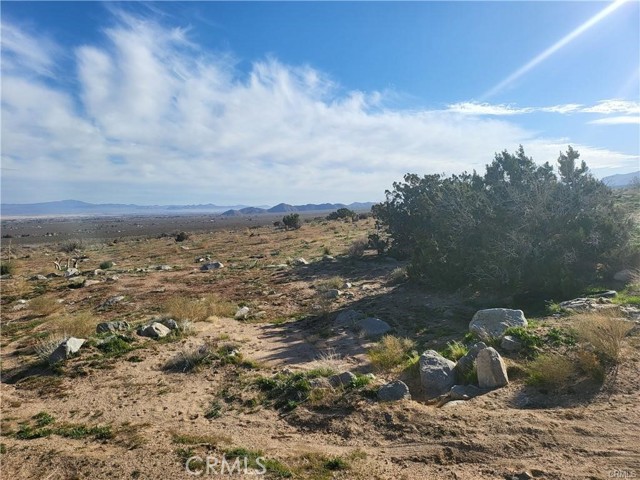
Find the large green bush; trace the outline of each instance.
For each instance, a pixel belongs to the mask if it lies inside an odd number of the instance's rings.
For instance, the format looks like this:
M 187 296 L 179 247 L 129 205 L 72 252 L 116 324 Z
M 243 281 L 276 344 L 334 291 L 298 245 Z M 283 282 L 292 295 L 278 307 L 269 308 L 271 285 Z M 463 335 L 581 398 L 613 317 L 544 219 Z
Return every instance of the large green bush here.
M 441 175 L 406 175 L 402 183 L 394 182 L 392 191 L 386 191 L 386 202 L 374 206 L 373 213 L 379 225 L 386 230 L 392 240 L 391 253 L 412 259 L 408 271 L 411 277 L 435 287 L 450 289 L 469 287 L 503 293 L 540 293 L 568 295 L 577 291 L 596 280 L 608 267 L 615 268 L 617 258 L 627 254 L 631 225 L 630 215 L 619 208 L 610 189 L 590 174 L 584 161 L 578 166 L 579 153 L 570 147 L 558 157 L 559 175 L 555 174 L 550 164 L 536 165 L 521 146 L 513 155 L 505 151 L 496 155 L 483 176 L 465 173 L 448 177 Z

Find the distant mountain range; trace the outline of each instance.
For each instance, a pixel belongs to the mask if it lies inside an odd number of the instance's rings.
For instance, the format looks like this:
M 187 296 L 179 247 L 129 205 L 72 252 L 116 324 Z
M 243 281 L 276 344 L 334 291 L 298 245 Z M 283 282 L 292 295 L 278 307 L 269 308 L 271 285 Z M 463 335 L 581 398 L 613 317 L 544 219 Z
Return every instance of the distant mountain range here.
M 283 214 L 295 212 L 313 212 L 334 211 L 340 208 L 348 208 L 355 211 L 369 211 L 374 202 L 355 202 L 348 205 L 339 203 L 337 204 L 328 203 L 318 204 L 293 205 L 282 203 L 270 208 L 249 207 L 240 209 L 231 209 L 222 213 L 223 216 L 236 216 L 262 214 Z
M 1 204 L 0 211 L 2 216 L 78 215 L 137 215 L 202 213 L 221 214 L 225 216 L 252 215 L 266 213 L 280 213 L 336 210 L 345 207 L 355 210 L 369 210 L 374 203 L 353 203 L 349 205 L 328 203 L 324 204 L 290 205 L 282 203 L 271 208 L 267 206 L 251 207 L 244 205 L 222 206 L 211 204 L 187 205 L 159 205 L 145 206 L 133 204 L 94 204 L 76 200 L 65 200 L 60 201 L 26 204 Z
M 635 172 L 625 174 L 618 174 L 605 177 L 602 180 L 605 184 L 613 188 L 620 188 L 632 185 L 635 182 L 640 182 L 640 170 Z

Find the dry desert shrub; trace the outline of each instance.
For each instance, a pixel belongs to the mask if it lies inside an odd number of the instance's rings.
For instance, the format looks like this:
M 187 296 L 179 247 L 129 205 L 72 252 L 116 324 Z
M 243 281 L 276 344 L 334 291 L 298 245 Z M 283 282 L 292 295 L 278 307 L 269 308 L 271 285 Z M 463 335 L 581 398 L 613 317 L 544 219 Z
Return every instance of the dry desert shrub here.
M 62 309 L 63 308 L 62 304 L 57 301 L 57 299 L 47 296 L 41 296 L 31 300 L 29 303 L 29 307 L 33 314 L 37 316 L 47 316 L 52 314 Z
M 178 321 L 182 321 L 187 320 L 193 322 L 206 321 L 210 316 L 223 317 L 232 317 L 236 312 L 237 306 L 231 302 L 221 299 L 215 295 L 208 295 L 203 298 L 197 299 L 191 299 L 180 296 L 173 297 L 167 300 L 164 305 L 164 310 L 167 315 Z
M 321 372 L 331 372 L 331 374 L 342 371 L 346 368 L 347 364 L 342 356 L 332 348 L 330 348 L 319 354 L 316 359 L 312 364 L 312 371 L 320 373 Z M 320 375 L 324 377 L 328 375 Z
M 577 338 L 587 348 L 595 354 L 603 363 L 614 365 L 619 363 L 622 344 L 624 338 L 633 327 L 633 323 L 617 317 L 612 312 L 596 312 L 583 314 L 576 319 L 575 328 Z
M 406 338 L 401 338 L 390 335 L 385 335 L 379 343 L 368 351 L 368 355 L 372 365 L 377 369 L 383 371 L 390 370 L 399 365 L 403 364 L 409 357 L 412 350 L 415 346 L 415 342 Z
M 549 354 L 541 355 L 529 363 L 527 368 L 528 372 L 528 376 L 527 383 L 531 385 L 545 387 L 556 390 L 567 384 L 569 380 L 575 372 L 575 363 L 564 355 L 553 353 Z
M 349 257 L 354 258 L 360 258 L 363 256 L 368 245 L 368 239 L 364 238 L 356 240 L 352 243 L 348 249 L 347 253 Z

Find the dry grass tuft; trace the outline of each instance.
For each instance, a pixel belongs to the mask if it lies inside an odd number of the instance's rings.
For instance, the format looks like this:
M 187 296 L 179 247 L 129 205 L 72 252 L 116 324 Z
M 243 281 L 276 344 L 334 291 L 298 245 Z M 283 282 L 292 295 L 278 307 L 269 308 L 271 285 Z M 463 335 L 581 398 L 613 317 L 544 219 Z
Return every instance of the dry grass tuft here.
M 531 385 L 545 387 L 556 390 L 567 384 L 569 380 L 575 372 L 575 365 L 573 361 L 563 355 L 552 353 L 539 356 L 528 364 L 528 376 L 527 383 Z
M 633 323 L 616 317 L 611 313 L 596 312 L 598 313 L 589 313 L 580 315 L 576 320 L 575 329 L 578 340 L 583 343 L 604 363 L 615 365 L 619 363 L 622 344 L 624 338 L 633 327 Z
M 365 238 L 360 238 L 362 239 L 355 240 L 349 247 L 347 251 L 347 255 L 352 258 L 361 258 L 364 254 L 368 246 L 368 240 Z
M 40 296 L 33 299 L 29 302 L 29 307 L 33 314 L 37 316 L 47 316 L 59 311 L 63 308 L 63 305 L 57 301 L 57 299 L 47 296 Z
M 100 319 L 95 317 L 89 312 L 76 312 L 72 314 L 66 314 L 53 318 L 46 324 L 46 328 L 50 333 L 70 337 L 87 338 L 95 333 L 96 326 Z
M 379 343 L 368 351 L 369 358 L 374 368 L 383 371 L 390 370 L 402 364 L 408 359 L 411 352 L 415 346 L 415 342 L 406 338 L 401 338 L 390 335 L 385 335 Z
M 191 299 L 179 296 L 173 297 L 167 300 L 164 305 L 164 310 L 168 316 L 178 321 L 189 321 L 193 322 L 206 321 L 210 316 L 223 317 L 233 317 L 238 307 L 234 303 L 221 299 L 215 295 L 208 295 L 200 299 Z

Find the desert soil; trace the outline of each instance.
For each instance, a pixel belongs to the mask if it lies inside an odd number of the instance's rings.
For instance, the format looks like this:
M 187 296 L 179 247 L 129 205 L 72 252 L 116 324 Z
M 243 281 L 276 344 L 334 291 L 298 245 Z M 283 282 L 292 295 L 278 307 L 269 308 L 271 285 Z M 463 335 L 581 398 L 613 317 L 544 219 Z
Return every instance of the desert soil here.
M 31 282 L 32 275 L 54 273 L 53 260 L 60 257 L 58 238 L 19 245 L 3 243 L 3 260 L 11 258 L 16 268 L 11 278 L 2 280 L 2 380 L 0 384 L 2 421 L 1 477 L 14 479 L 131 478 L 189 478 L 180 449 L 203 456 L 243 447 L 280 462 L 297 478 L 392 479 L 507 479 L 512 478 L 589 479 L 640 476 L 640 383 L 637 334 L 626 341 L 619 370 L 597 391 L 550 394 L 528 386 L 516 375 L 508 386 L 465 402 L 437 407 L 423 400 L 417 381 L 410 384 L 414 399 L 385 404 L 361 395 L 352 395 L 328 405 L 300 405 L 288 413 L 250 399 L 257 394 L 248 378 L 309 370 L 321 366 L 364 373 L 372 371 L 366 353 L 372 340 L 332 329 L 332 321 L 339 310 L 354 308 L 389 322 L 397 335 L 415 339 L 422 348 L 438 348 L 464 335 L 473 311 L 462 298 L 427 292 L 406 284 L 389 282 L 390 275 L 404 264 L 376 256 L 374 251 L 355 261 L 345 254 L 353 241 L 375 231 L 371 218 L 354 223 L 313 221 L 294 231 L 278 230 L 269 224 L 193 229 L 189 240 L 180 243 L 130 225 L 118 234 L 83 243 L 80 271 L 92 272 L 105 260 L 116 262 L 107 275 L 87 276 L 100 282 L 70 290 L 64 277 Z M 164 305 L 174 297 L 198 298 L 211 293 L 236 305 L 246 304 L 259 317 L 242 322 L 227 316 L 214 316 L 194 324 L 195 334 L 166 342 L 137 338 L 136 349 L 118 357 L 105 358 L 91 345 L 56 371 L 39 364 L 33 348 L 54 329 L 60 315 L 90 314 L 90 330 L 100 321 L 125 320 L 136 326 L 161 313 Z M 181 353 L 202 345 L 206 340 L 234 342 L 245 359 L 255 360 L 257 368 L 248 369 L 216 363 L 191 373 L 167 371 L 163 365 Z M 16 439 L 16 431 L 40 412 L 48 412 L 60 424 L 112 427 L 113 438 L 68 438 L 56 434 L 36 439 Z M 353 285 L 329 305 L 319 300 L 318 285 L 337 277 Z M 61 301 L 62 311 L 38 316 L 24 303 L 42 295 Z M 226 265 L 222 269 L 201 273 L 195 257 L 208 255 Z M 338 456 L 347 466 L 332 470 L 316 465 Z M 125 300 L 103 310 L 99 305 L 114 295 L 125 295 Z M 375 386 L 396 378 L 400 374 L 376 372 Z M 311 265 L 275 267 L 304 256 Z M 220 416 L 205 415 L 209 406 L 218 400 Z M 269 471 L 265 478 L 278 478 L 278 472 Z M 329 251 L 336 261 L 321 259 Z M 169 265 L 171 270 L 157 270 L 157 265 Z M 561 322 L 550 318 L 540 322 Z

